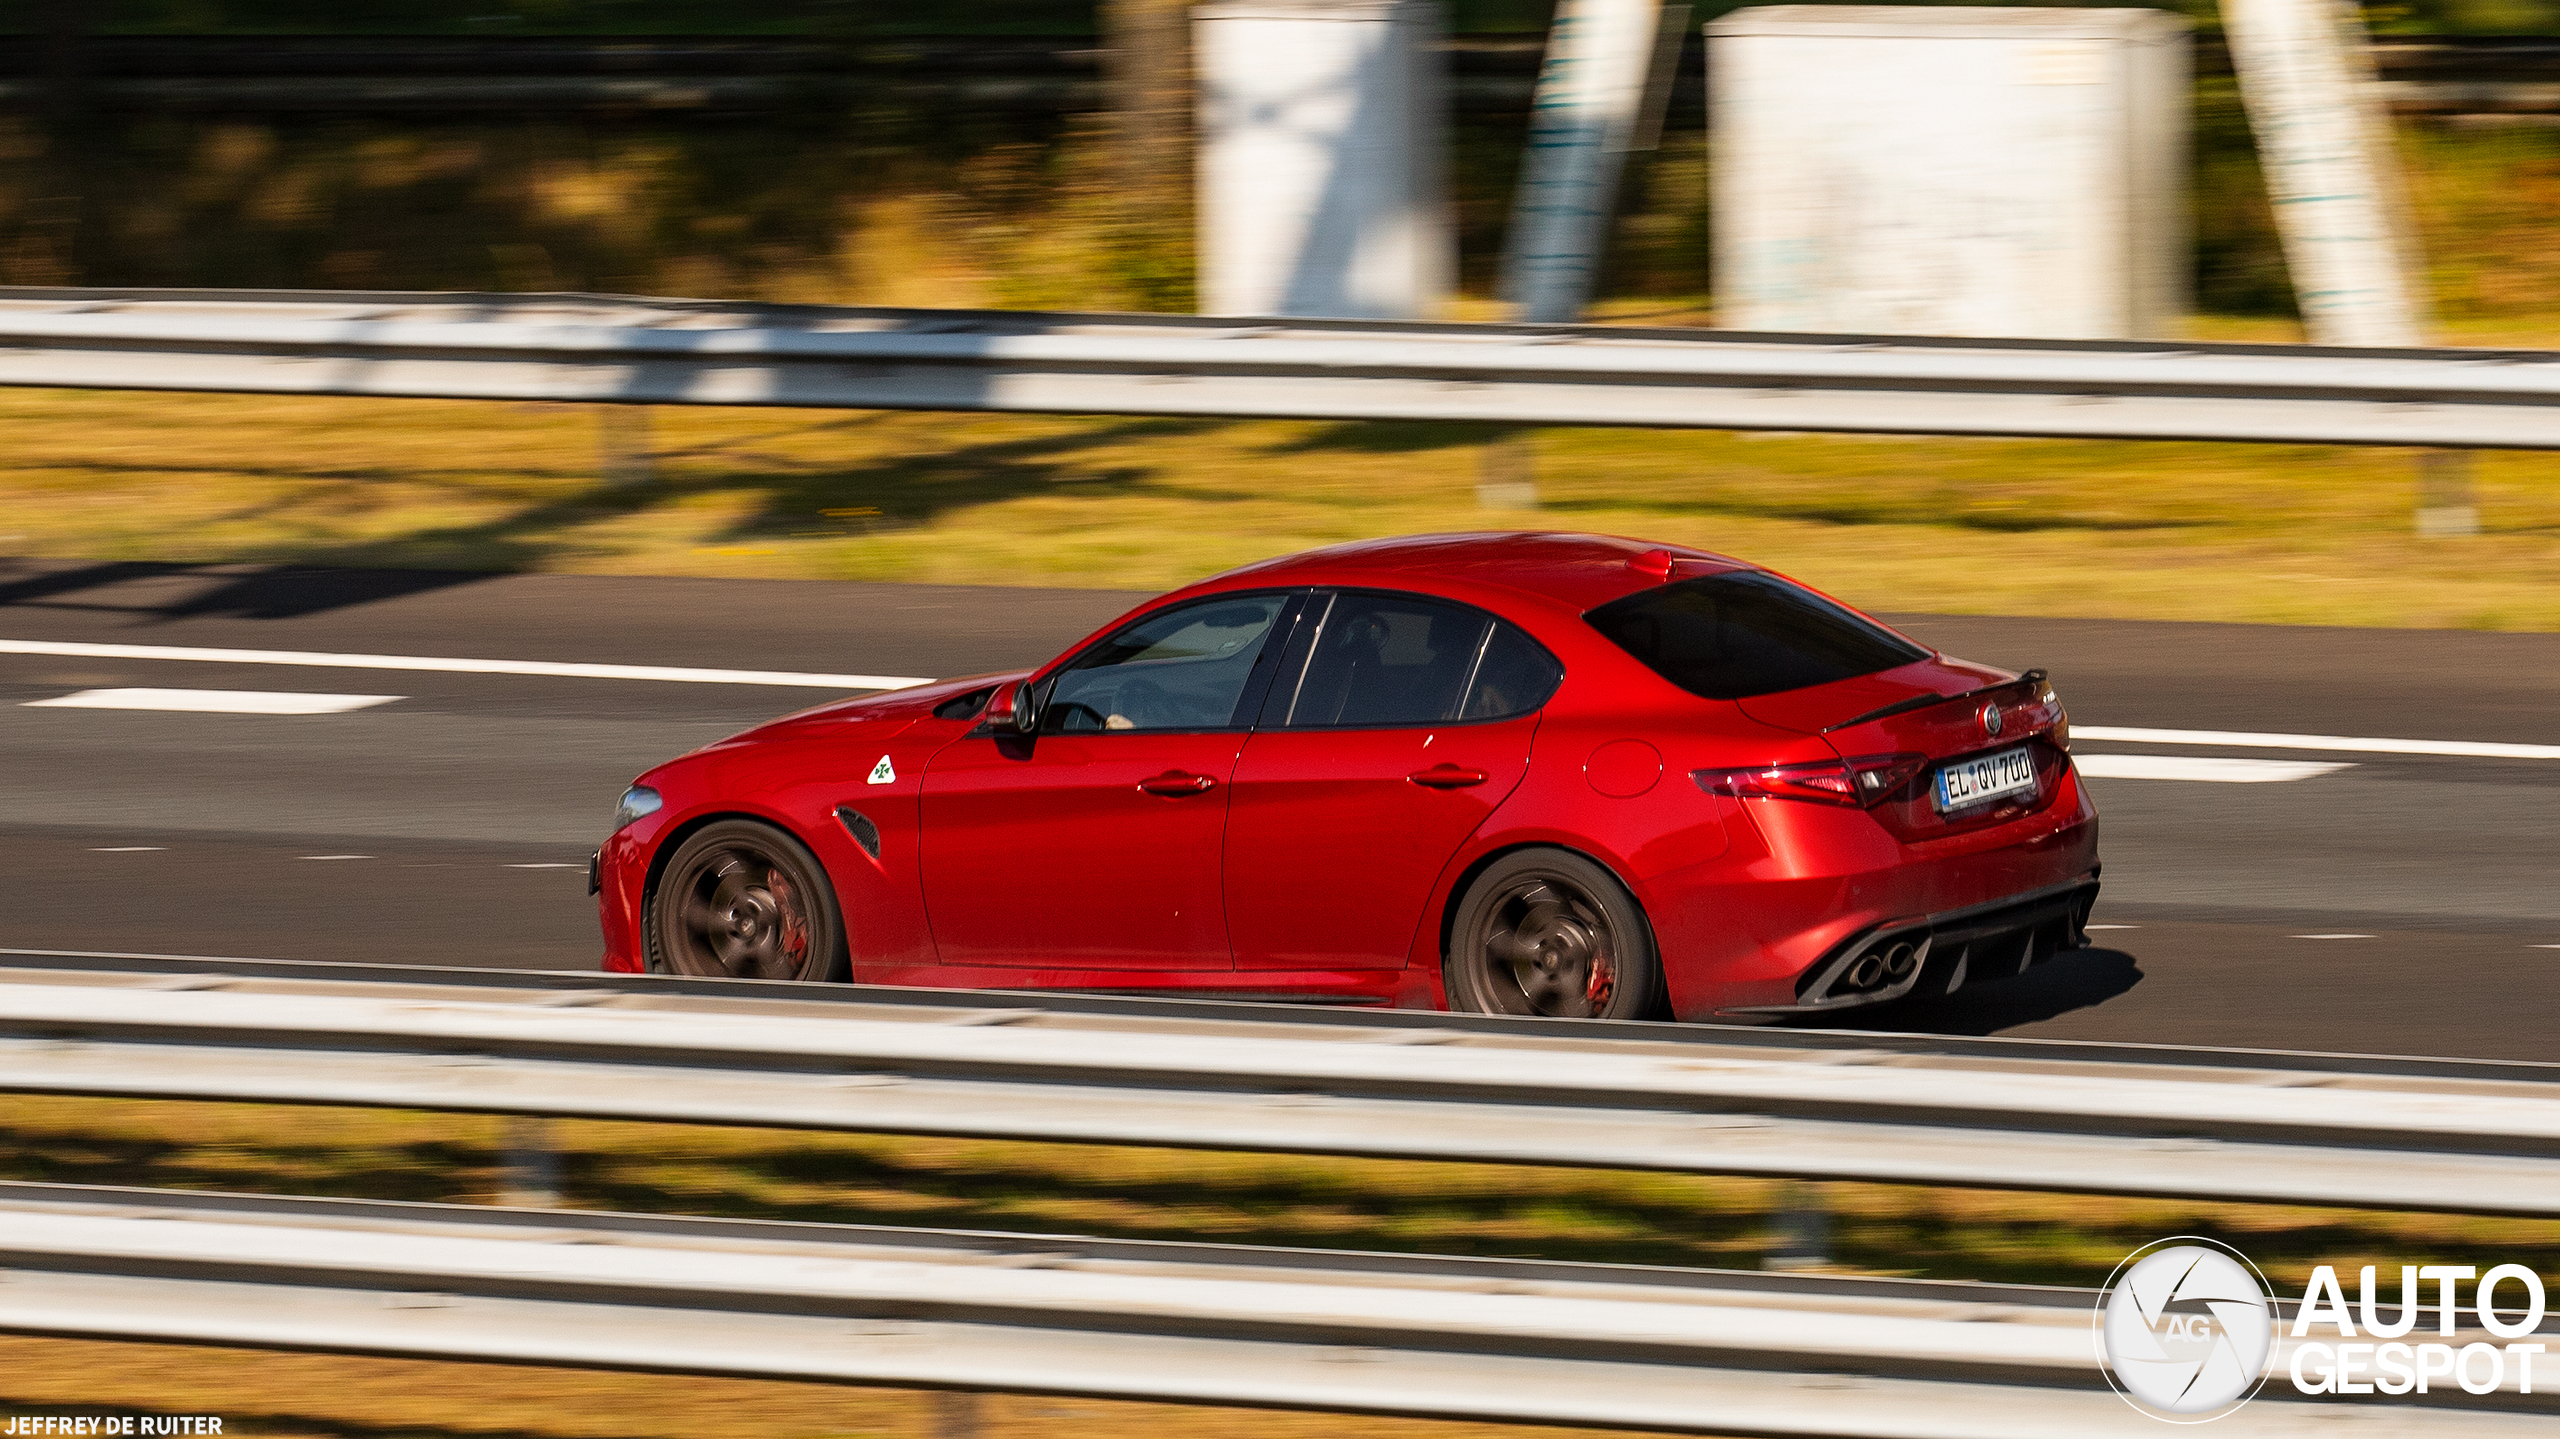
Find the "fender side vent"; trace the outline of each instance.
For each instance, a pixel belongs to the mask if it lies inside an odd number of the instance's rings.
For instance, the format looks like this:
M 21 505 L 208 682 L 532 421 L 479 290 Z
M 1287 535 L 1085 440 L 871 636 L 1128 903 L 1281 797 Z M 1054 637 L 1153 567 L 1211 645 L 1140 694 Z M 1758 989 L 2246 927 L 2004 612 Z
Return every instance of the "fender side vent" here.
M 833 812 L 849 834 L 872 859 L 877 860 L 881 853 L 880 833 L 875 822 L 850 805 L 840 805 Z

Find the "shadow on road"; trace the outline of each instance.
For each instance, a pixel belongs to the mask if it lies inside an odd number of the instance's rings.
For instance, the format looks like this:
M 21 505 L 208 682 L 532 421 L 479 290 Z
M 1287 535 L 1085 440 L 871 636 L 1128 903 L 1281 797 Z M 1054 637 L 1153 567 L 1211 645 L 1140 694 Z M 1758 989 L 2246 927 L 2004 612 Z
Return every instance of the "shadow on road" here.
M 21 611 L 123 616 L 140 625 L 206 618 L 277 620 L 292 619 L 496 579 L 490 572 L 393 570 L 275 565 L 197 565 L 124 562 L 66 565 L 0 561 L 0 614 Z
M 1801 1027 L 1833 1028 L 1985 1036 L 2108 1002 L 2136 987 L 2145 977 L 2133 955 L 2115 949 L 2091 948 L 2064 953 L 2027 973 L 1965 988 L 1954 995 L 1851 1012 L 1835 1017 L 1800 1022 Z

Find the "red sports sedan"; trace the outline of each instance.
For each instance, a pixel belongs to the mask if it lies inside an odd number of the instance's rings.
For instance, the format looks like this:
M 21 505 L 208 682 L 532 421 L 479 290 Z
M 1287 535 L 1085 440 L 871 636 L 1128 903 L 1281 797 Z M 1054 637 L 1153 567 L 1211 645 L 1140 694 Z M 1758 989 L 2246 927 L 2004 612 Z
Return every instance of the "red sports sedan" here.
M 957 987 L 1170 993 L 1563 1016 L 1708 1018 L 1834 1012 L 2013 974 L 2077 944 L 2098 889 L 2096 813 L 2069 760 L 2065 711 L 2046 681 L 1947 657 L 1769 570 L 1697 550 L 1581 534 L 1422 536 L 1336 547 L 1240 568 L 1152 601 L 1033 672 L 958 680 L 820 706 L 698 750 L 640 776 L 595 864 L 608 970 Z

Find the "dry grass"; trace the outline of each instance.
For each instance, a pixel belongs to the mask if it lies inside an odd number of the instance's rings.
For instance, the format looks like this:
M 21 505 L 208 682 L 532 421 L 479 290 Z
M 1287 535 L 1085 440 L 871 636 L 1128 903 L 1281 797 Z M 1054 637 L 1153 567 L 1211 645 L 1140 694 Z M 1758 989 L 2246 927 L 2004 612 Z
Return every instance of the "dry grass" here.
M 598 417 L 589 407 L 16 390 L 0 394 L 0 552 L 65 558 L 230 561 L 1162 588 L 1272 554 L 1361 537 L 1462 528 L 1564 527 L 1643 535 L 1752 557 L 1877 609 L 2499 629 L 2560 629 L 2560 457 L 2491 453 L 2478 461 L 2485 536 L 2423 542 L 2409 533 L 2415 469 L 2408 452 L 2332 448 L 1549 430 L 1533 433 L 1544 509 L 1487 513 L 1473 497 L 1487 427 L 659 408 L 654 413 L 655 479 L 617 488 L 598 479 Z
M 1775 1242 L 1776 1184 L 1712 1176 L 772 1131 L 567 1120 L 552 1127 L 565 1170 L 564 1202 L 591 1209 L 1705 1267 L 1756 1268 Z M 2206 1233 L 2236 1242 L 2282 1284 L 2299 1284 L 2314 1263 L 2376 1264 L 2389 1254 L 2491 1249 L 2544 1270 L 2560 1268 L 2560 1223 L 1832 1183 L 1821 1187 L 1834 1226 L 1833 1256 L 1848 1270 L 1996 1281 L 2097 1285 L 2130 1249 L 2168 1233 Z M 469 1203 L 492 1202 L 500 1190 L 500 1120 L 476 1116 L 18 1095 L 0 1101 L 0 1179 Z
M 153 1413 L 221 1416 L 225 1439 L 634 1439 L 638 1436 L 682 1436 L 686 1439 L 941 1439 L 943 1397 L 920 1392 L 821 1384 L 8 1336 L 0 1336 L 0 1420 L 21 1413 Z M 1605 1439 L 1610 1432 L 991 1394 L 979 1399 L 977 1439 L 1567 1439 Z

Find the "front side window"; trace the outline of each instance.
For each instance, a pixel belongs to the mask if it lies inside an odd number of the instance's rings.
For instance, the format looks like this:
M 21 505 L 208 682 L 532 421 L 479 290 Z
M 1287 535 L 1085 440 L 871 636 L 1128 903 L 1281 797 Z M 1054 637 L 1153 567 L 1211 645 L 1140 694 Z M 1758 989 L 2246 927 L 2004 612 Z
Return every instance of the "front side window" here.
M 1236 713 L 1264 644 L 1288 599 L 1284 594 L 1219 597 L 1180 606 L 1140 619 L 1074 661 L 1053 678 L 1041 723 L 1043 732 L 1091 732 L 1121 730 L 1195 730 L 1229 728 L 1243 723 Z
M 1639 592 L 1589 611 L 1586 620 L 1621 648 L 1671 683 L 1702 697 L 1725 700 L 1747 699 L 1878 672 L 1926 658 L 1929 652 L 1836 603 L 1766 572 L 1742 571 L 1685 580 Z
M 1343 591 L 1330 597 L 1315 620 L 1298 680 L 1275 693 L 1276 722 L 1291 728 L 1384 727 L 1506 717 L 1535 709 L 1551 695 L 1562 674 L 1559 666 L 1525 634 L 1485 613 L 1464 606 L 1412 596 Z

